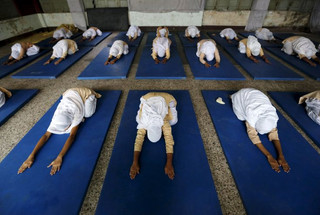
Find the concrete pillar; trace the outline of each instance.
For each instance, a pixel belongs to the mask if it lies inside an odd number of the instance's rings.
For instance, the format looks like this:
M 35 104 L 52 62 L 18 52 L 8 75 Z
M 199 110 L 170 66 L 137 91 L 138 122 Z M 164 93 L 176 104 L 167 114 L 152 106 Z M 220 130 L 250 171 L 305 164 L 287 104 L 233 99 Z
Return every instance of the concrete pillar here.
M 262 27 L 266 14 L 267 14 L 270 1 L 271 0 L 254 0 L 252 4 L 252 5 L 248 21 L 247 20 L 247 24 L 245 28 L 246 31 L 254 31 L 257 29 Z
M 67 0 L 68 4 L 72 17 L 73 21 L 75 25 L 75 26 L 84 31 L 87 29 L 87 21 L 86 19 L 84 5 L 82 0 Z
M 314 33 L 315 32 L 320 32 L 320 0 L 316 0 L 311 14 L 310 19 L 309 26 L 310 24 L 310 31 Z

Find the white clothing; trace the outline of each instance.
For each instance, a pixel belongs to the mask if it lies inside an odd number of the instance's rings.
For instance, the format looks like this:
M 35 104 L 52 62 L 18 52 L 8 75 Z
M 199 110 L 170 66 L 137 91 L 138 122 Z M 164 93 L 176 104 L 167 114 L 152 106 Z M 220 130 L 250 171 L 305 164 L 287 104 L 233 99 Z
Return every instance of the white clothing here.
M 315 98 L 309 98 L 305 100 L 306 106 L 306 110 L 308 115 L 313 121 L 319 125 L 320 125 L 320 100 L 319 100 Z
M 66 53 L 66 52 L 70 55 L 74 54 L 73 50 L 69 48 L 68 41 L 66 40 L 60 40 L 57 44 L 53 46 L 53 52 L 52 56 L 56 58 L 59 58 L 63 57 L 64 53 Z M 78 52 L 78 48 L 76 43 L 74 42 L 76 52 L 77 50 Z
M 164 98 L 160 96 L 155 96 L 145 100 L 142 96 L 140 99 L 140 104 L 138 112 L 136 118 L 136 120 L 138 124 L 137 129 L 143 129 L 147 130 L 147 134 L 148 138 L 151 142 L 157 142 L 161 137 L 162 133 L 162 129 L 161 129 L 164 123 L 164 119 L 168 113 L 168 107 Z M 140 110 L 141 108 L 141 114 L 139 117 Z
M 31 47 L 27 49 L 26 55 L 29 56 L 31 56 L 39 53 L 40 48 L 38 46 L 34 45 L 32 46 Z
M 69 89 L 65 92 L 54 114 L 51 122 L 47 130 L 48 131 L 55 134 L 62 134 L 71 132 L 72 128 L 80 124 L 84 117 L 88 118 L 92 116 L 95 112 L 97 99 L 96 100 L 95 95 L 90 95 L 86 100 L 84 104 L 81 97 L 77 91 Z
M 137 26 L 131 25 L 128 30 L 126 34 L 126 36 L 130 37 L 129 36 L 133 38 L 135 35 L 136 32 L 138 37 L 141 35 L 141 31 L 139 27 Z
M 169 123 L 171 126 L 175 125 L 178 121 L 178 116 L 176 108 L 175 103 L 176 102 L 172 101 L 169 103 L 169 107 L 171 112 L 172 118 L 169 122 Z
M 11 57 L 15 58 L 13 59 L 18 59 L 22 48 L 20 43 L 18 43 L 14 44 L 11 48 Z
M 239 43 L 238 49 L 240 53 L 245 54 L 246 52 L 246 47 L 244 43 L 240 42 Z
M 18 59 L 21 51 L 22 49 L 22 47 L 20 43 L 18 43 L 14 44 L 11 48 L 11 55 L 14 59 Z M 32 47 L 28 48 L 26 54 L 27 56 L 31 56 L 36 54 L 39 53 L 40 48 L 38 46 L 34 45 Z M 22 57 L 24 57 L 23 55 Z
M 56 30 L 55 30 L 53 34 L 53 38 L 57 39 L 62 38 L 66 39 L 71 37 L 73 35 L 71 31 L 69 30 L 64 29 L 66 28 L 61 28 Z
M 257 29 L 255 32 L 255 36 L 259 39 L 264 40 L 273 40 L 274 38 L 273 34 L 269 29 L 265 28 L 259 28 L 261 29 Z
M 1 90 L 0 92 L 0 109 L 5 103 L 5 92 L 4 94 Z
M 159 30 L 159 33 L 161 37 L 165 37 L 165 35 L 167 31 L 165 28 L 163 28 Z
M 102 34 L 102 33 L 99 29 L 95 30 L 93 28 L 89 28 L 89 29 L 85 31 L 82 35 L 83 37 L 88 38 L 95 37 L 96 35 L 101 36 Z
M 256 129 L 258 133 L 262 134 L 269 133 L 272 129 L 277 127 L 278 116 L 275 109 L 272 105 L 270 101 L 267 96 L 260 91 L 252 88 L 244 88 L 235 93 L 231 96 L 232 102 L 233 110 L 238 119 L 242 121 L 248 121 L 249 125 Z
M 170 48 L 170 40 L 168 38 L 164 37 L 158 37 L 153 43 L 153 49 L 157 54 L 160 57 L 164 57 L 166 53 L 166 50 Z
M 212 61 L 214 58 L 214 53 L 216 49 L 216 47 L 214 43 L 210 41 L 208 41 L 204 42 L 200 47 L 200 42 L 197 43 L 197 50 L 196 54 L 198 58 L 201 54 L 202 53 L 204 53 L 206 58 L 208 61 Z
M 248 38 L 247 42 L 247 46 L 250 50 L 252 54 L 252 55 L 257 56 L 259 55 L 261 49 L 261 45 L 258 41 L 256 37 L 249 35 Z
M 309 59 L 316 54 L 318 50 L 316 49 L 314 44 L 313 43 L 310 39 L 303 37 L 301 37 L 292 42 L 292 48 L 295 53 L 306 56 Z
M 220 37 L 225 38 L 223 37 L 227 37 L 232 40 L 233 39 L 237 36 L 237 35 L 233 29 L 231 28 L 227 28 L 223 29 L 220 33 Z
M 185 35 L 186 37 L 188 33 L 192 38 L 193 38 L 197 37 L 195 36 L 201 33 L 200 32 L 196 26 L 188 26 L 185 31 Z
M 121 55 L 124 54 L 125 55 L 129 53 L 129 48 L 127 44 L 125 46 L 122 40 L 116 40 L 112 45 L 109 52 L 109 55 L 111 55 L 115 57 L 119 56 L 117 55 Z

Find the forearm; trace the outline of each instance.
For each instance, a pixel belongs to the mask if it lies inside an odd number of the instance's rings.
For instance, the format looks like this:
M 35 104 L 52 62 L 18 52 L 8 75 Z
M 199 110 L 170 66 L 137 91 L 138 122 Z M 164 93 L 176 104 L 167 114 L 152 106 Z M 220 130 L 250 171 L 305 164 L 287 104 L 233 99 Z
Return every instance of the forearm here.
M 67 152 L 74 141 L 75 137 L 75 135 L 70 135 L 64 145 L 62 149 L 58 155 L 59 158 L 60 156 L 62 159 Z
M 170 49 L 169 47 L 166 51 L 166 57 L 164 58 L 169 59 L 170 59 Z
M 281 143 L 280 145 L 280 140 L 274 140 L 272 141 L 274 145 L 274 146 L 276 149 L 278 156 L 279 157 L 283 157 L 284 156 L 282 150 Z
M 255 144 L 262 153 L 267 157 L 271 156 L 270 152 L 265 148 L 261 142 L 256 144 Z
M 220 63 L 220 57 L 218 49 L 216 47 L 215 54 L 216 62 L 219 63 Z
M 173 161 L 173 153 L 167 153 L 167 158 L 166 165 L 172 165 Z
M 134 151 L 133 164 L 139 164 L 140 151 Z
M 30 157 L 35 157 L 35 156 L 37 153 L 42 147 L 44 145 L 51 135 L 51 133 L 50 132 L 46 132 L 40 139 L 33 150 L 29 156 Z

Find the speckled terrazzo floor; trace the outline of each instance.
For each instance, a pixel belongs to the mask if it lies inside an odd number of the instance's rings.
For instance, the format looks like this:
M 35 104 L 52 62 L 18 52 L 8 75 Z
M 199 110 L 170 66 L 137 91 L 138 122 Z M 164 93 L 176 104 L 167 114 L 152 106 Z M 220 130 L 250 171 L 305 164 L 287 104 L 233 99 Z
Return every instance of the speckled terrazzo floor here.
M 279 91 L 312 91 L 320 89 L 320 82 L 312 79 L 295 69 L 293 70 L 304 77 L 305 81 L 254 81 L 234 60 L 229 57 L 234 64 L 247 79 L 244 81 L 218 81 L 194 80 L 194 79 L 180 43 L 178 43 L 178 50 L 184 64 L 184 68 L 187 76 L 187 80 L 135 80 L 135 76 L 143 46 L 146 41 L 146 35 L 140 45 L 127 79 L 123 80 L 87 80 L 83 81 L 77 80 L 77 77 L 91 61 L 107 44 L 117 33 L 114 33 L 107 38 L 55 80 L 44 80 L 38 79 L 32 80 L 20 79 L 12 79 L 9 75 L 4 78 L 0 79 L 0 86 L 10 89 L 41 89 L 38 94 L 3 125 L 0 128 L 0 162 L 10 152 L 21 139 L 45 113 L 67 88 L 84 86 L 100 90 L 122 90 L 122 94 L 116 111 L 106 138 L 86 196 L 82 206 L 80 214 L 94 214 L 97 205 L 107 169 L 122 114 L 129 90 L 188 90 L 191 96 L 208 160 L 220 202 L 223 214 L 245 214 L 245 210 L 226 160 L 212 122 L 201 93 L 201 90 L 238 90 L 244 87 L 253 87 L 265 92 L 270 90 Z M 283 111 L 276 105 L 275 105 L 319 153 L 320 151 L 313 143 Z M 27 40 L 36 41 L 49 35 L 49 33 L 41 33 L 29 38 L 22 39 Z M 11 44 L 9 44 L 0 48 L 0 57 L 8 54 Z M 320 37 L 312 35 L 311 38 L 320 42 Z M 177 35 L 175 40 L 179 41 Z M 19 72 L 19 70 L 12 74 Z

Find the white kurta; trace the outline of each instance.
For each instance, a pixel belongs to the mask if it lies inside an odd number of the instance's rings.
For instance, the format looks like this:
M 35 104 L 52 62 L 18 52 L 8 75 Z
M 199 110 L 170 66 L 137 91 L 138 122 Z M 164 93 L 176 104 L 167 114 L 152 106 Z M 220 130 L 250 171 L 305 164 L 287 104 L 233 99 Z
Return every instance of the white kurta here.
M 317 49 L 316 49 L 314 44 L 313 43 L 310 39 L 303 37 L 301 37 L 296 40 L 292 42 L 292 48 L 295 53 L 306 56 L 309 59 L 317 53 Z
M 227 37 L 232 40 L 233 39 L 237 36 L 235 32 L 232 28 L 227 28 L 223 29 L 220 33 L 220 37 L 225 38 L 223 37 Z
M 129 36 L 133 38 L 135 35 L 136 32 L 138 37 L 141 35 L 141 31 L 139 27 L 137 26 L 131 25 L 128 30 L 126 34 L 126 36 L 130 37 Z
M 252 55 L 257 56 L 260 54 L 261 49 L 261 45 L 258 41 L 256 37 L 250 35 L 249 37 L 248 35 L 247 46 L 250 50 L 252 54 Z
M 116 40 L 112 45 L 109 52 L 109 55 L 111 55 L 115 57 L 119 56 L 117 55 L 121 55 L 124 54 L 125 55 L 129 53 L 129 49 L 128 45 L 124 45 L 123 41 L 121 40 Z
M 306 110 L 308 115 L 313 121 L 319 125 L 320 125 L 320 100 L 319 100 L 315 98 L 309 98 L 305 100 L 306 106 Z
M 238 119 L 242 121 L 246 121 L 261 134 L 269 133 L 272 129 L 277 127 L 278 116 L 275 109 L 272 105 L 270 101 L 267 96 L 260 91 L 252 88 L 244 88 L 235 93 L 231 96 L 232 102 L 233 110 Z
M 6 100 L 5 99 L 5 92 L 4 94 L 1 90 L 0 92 L 0 108 L 4 105 Z
M 199 42 L 197 45 L 197 51 L 196 53 L 197 57 L 200 57 L 201 53 L 204 53 L 206 58 L 208 61 L 212 61 L 214 59 L 214 55 L 216 48 L 215 44 L 214 43 L 210 41 L 205 41 L 207 42 L 204 42 L 201 46 Z
M 260 28 L 262 29 L 258 29 L 255 31 L 255 35 L 258 39 L 265 40 L 273 40 L 274 38 L 273 34 L 269 29 L 265 28 Z
M 47 130 L 52 133 L 57 134 L 71 133 L 72 128 L 79 125 L 82 121 L 85 116 L 86 118 L 91 117 L 94 113 L 96 109 L 96 104 L 97 100 L 94 95 L 90 95 L 84 104 L 82 99 L 78 92 L 70 89 L 65 92 L 54 114 L 51 122 Z
M 89 28 L 89 29 L 85 31 L 82 35 L 83 37 L 88 38 L 95 37 L 96 35 L 101 36 L 102 34 L 102 33 L 99 29 L 95 30 L 91 28 Z
M 66 40 L 62 40 L 57 43 L 57 44 L 53 46 L 53 52 L 52 56 L 56 58 L 60 58 L 64 56 L 64 52 L 65 54 L 66 52 L 70 55 L 74 54 L 73 50 L 69 48 L 68 41 Z M 77 44 L 74 42 L 76 52 L 78 49 Z
M 147 134 L 148 138 L 151 142 L 157 142 L 161 137 L 162 131 L 162 127 L 164 123 L 164 119 L 168 113 L 168 107 L 164 98 L 160 96 L 155 96 L 145 100 L 142 96 L 140 99 L 140 104 L 138 112 L 136 118 L 136 120 L 138 124 L 137 129 L 143 129 L 147 130 Z M 141 115 L 139 115 L 140 111 L 141 108 Z
M 200 33 L 199 29 L 195 26 L 188 26 L 185 31 L 185 35 L 186 37 L 188 33 L 192 38 L 196 37 L 196 35 L 200 34 Z
M 168 38 L 164 37 L 158 37 L 153 43 L 153 49 L 157 54 L 160 57 L 164 57 L 166 53 L 166 50 L 170 48 L 170 42 Z
M 71 31 L 69 30 L 63 29 L 65 28 L 62 28 L 55 30 L 53 34 L 53 38 L 57 39 L 61 38 L 65 38 L 65 39 L 69 38 L 73 35 Z

